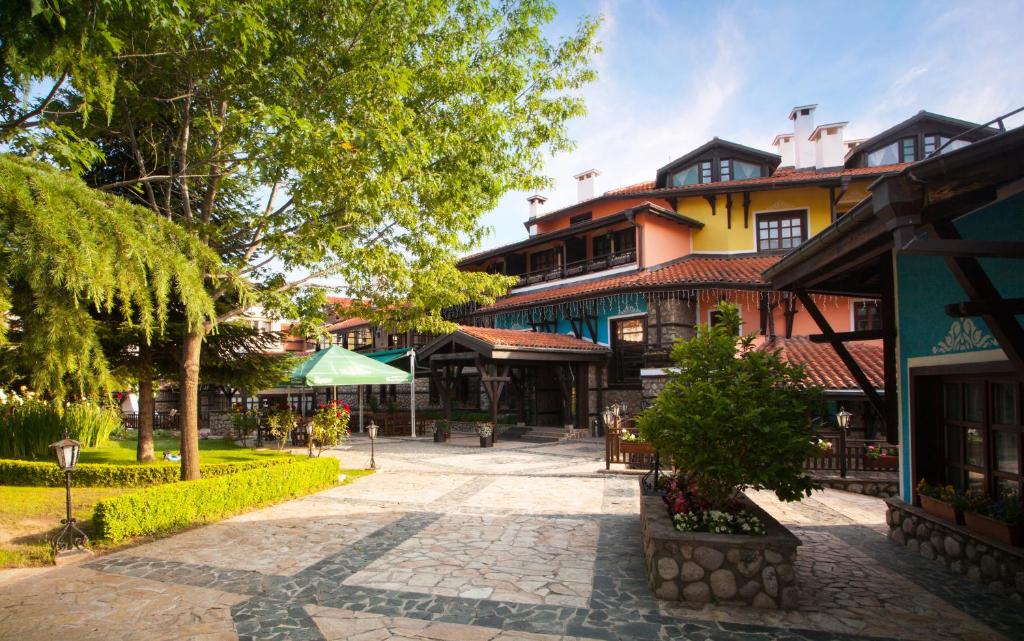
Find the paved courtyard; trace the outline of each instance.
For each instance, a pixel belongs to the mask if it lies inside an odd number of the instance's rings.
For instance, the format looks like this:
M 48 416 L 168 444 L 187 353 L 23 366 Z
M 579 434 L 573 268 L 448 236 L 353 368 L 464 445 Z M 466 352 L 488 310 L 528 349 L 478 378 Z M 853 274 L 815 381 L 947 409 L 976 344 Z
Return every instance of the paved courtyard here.
M 849 640 L 860 639 L 977 640 L 1024 639 L 1024 616 L 1018 603 L 990 593 L 886 541 L 881 501 L 830 490 L 800 504 L 780 504 L 766 493 L 754 498 L 802 538 L 797 571 L 801 585 L 801 610 L 787 613 L 709 606 L 693 609 L 654 599 L 648 591 L 639 546 L 637 483 L 635 477 L 603 474 L 603 443 L 586 441 L 557 444 L 498 443 L 494 449 L 480 450 L 473 436 L 442 445 L 423 439 L 385 439 L 375 450 L 380 473 L 351 484 L 98 558 L 86 564 L 0 578 L 0 639 L 199 639 L 288 639 L 344 641 L 510 641 L 691 639 L 698 640 Z M 345 467 L 364 467 L 369 461 L 368 442 L 359 438 L 338 455 Z

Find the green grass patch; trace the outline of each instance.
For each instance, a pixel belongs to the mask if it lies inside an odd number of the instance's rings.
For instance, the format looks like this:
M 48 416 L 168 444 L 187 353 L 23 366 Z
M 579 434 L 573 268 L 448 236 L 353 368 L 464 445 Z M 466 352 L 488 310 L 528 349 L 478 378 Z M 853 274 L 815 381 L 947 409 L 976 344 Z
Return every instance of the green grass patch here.
M 241 446 L 227 439 L 205 439 L 199 441 L 200 457 L 201 463 L 231 463 L 263 459 L 288 454 L 272 450 L 256 450 Z M 119 441 L 111 441 L 100 447 L 85 449 L 81 452 L 80 463 L 88 463 L 126 465 L 142 465 L 136 462 L 137 440 L 133 438 Z M 143 465 L 171 465 L 178 466 L 176 462 L 163 461 L 163 451 L 179 453 L 180 441 L 175 438 L 157 437 L 154 443 L 154 452 L 157 460 Z

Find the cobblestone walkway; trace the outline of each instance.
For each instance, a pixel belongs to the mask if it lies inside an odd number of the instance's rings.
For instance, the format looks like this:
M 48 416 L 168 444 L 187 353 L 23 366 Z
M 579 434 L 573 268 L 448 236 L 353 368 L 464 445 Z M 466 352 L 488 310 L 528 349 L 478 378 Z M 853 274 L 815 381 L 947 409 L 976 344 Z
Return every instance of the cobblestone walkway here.
M 879 500 L 828 490 L 798 505 L 778 503 L 771 494 L 755 494 L 755 499 L 803 539 L 797 570 L 801 584 L 801 608 L 785 613 L 712 606 L 694 610 L 651 597 L 640 556 L 636 478 L 603 474 L 603 445 L 597 442 L 533 445 L 503 442 L 491 450 L 480 450 L 472 437 L 444 445 L 412 439 L 381 441 L 375 455 L 382 472 L 345 486 L 99 558 L 86 564 L 0 581 L 0 639 L 198 639 L 290 639 L 316 641 L 458 641 L 653 640 L 810 641 L 900 638 L 930 641 L 1024 639 L 1024 618 L 1018 606 L 889 543 L 883 535 L 884 510 Z M 352 447 L 337 454 L 346 467 L 362 467 L 369 459 L 366 440 L 356 439 Z

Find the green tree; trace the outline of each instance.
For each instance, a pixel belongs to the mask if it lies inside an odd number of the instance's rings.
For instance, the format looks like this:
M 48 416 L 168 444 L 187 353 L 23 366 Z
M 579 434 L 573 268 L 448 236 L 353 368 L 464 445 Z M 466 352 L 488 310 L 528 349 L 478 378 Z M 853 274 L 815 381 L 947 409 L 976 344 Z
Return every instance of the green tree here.
M 677 365 L 660 396 L 639 418 L 639 434 L 678 469 L 695 474 L 701 494 L 716 507 L 724 507 L 735 493 L 746 488 L 773 490 L 782 501 L 794 501 L 810 495 L 814 483 L 803 469 L 804 460 L 814 451 L 817 434 L 812 414 L 822 390 L 807 383 L 802 365 L 790 364 L 777 352 L 757 351 L 753 345 L 754 335 L 737 338 L 740 322 L 738 307 L 722 302 L 720 322 L 713 327 L 701 325 L 692 339 L 677 341 L 671 356 Z
M 0 342 L 4 343 L 0 366 L 7 377 L 22 377 L 37 392 L 61 399 L 67 396 L 83 397 L 104 393 L 121 384 L 103 348 L 104 318 L 134 331 L 143 344 L 162 332 L 171 304 L 179 305 L 185 325 L 202 326 L 216 315 L 207 291 L 208 279 L 217 279 L 219 261 L 215 254 L 179 227 L 115 196 L 95 191 L 76 178 L 44 165 L 8 155 L 0 155 L 0 316 L 7 320 L 0 328 Z
M 122 194 L 181 226 L 233 267 L 234 279 L 209 284 L 220 322 L 235 318 L 251 303 L 290 317 L 323 307 L 323 292 L 307 288 L 327 276 L 344 282 L 349 294 L 367 303 L 355 312 L 397 328 L 440 332 L 451 328 L 441 315 L 443 308 L 493 301 L 512 281 L 502 276 L 458 271 L 455 257 L 476 245 L 485 231 L 479 220 L 510 189 L 538 189 L 548 183 L 539 173 L 545 154 L 569 149 L 566 121 L 584 112 L 578 90 L 595 76 L 588 63 L 595 50 L 595 20 L 583 20 L 576 32 L 554 44 L 542 32 L 555 15 L 554 6 L 542 0 L 516 0 L 493 6 L 486 1 L 388 0 L 267 0 L 229 4 L 213 0 L 135 3 L 129 10 L 107 12 L 106 30 L 114 40 L 115 80 L 109 118 L 68 118 L 67 126 L 103 153 L 104 161 L 91 165 L 86 178 L 99 189 Z M 183 332 L 181 339 L 182 478 L 198 478 L 197 399 L 203 343 L 216 321 Z M 50 118 L 64 125 L 61 113 L 80 113 L 89 92 L 65 91 L 51 102 Z M 304 315 L 311 333 L 316 326 L 316 313 Z M 77 88 L 78 79 L 69 71 L 69 86 Z M 55 137 L 43 128 L 42 140 Z

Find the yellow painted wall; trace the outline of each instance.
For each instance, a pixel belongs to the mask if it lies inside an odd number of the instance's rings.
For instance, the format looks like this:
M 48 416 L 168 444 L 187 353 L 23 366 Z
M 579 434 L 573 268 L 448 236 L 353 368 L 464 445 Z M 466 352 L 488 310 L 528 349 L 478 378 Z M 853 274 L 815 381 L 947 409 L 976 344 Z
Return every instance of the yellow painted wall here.
M 790 210 L 808 209 L 808 237 L 815 235 L 831 223 L 831 210 L 829 200 L 829 190 L 821 187 L 802 187 L 788 189 L 768 190 L 750 193 L 749 225 L 744 228 L 742 194 L 734 194 L 732 200 L 732 228 L 727 228 L 726 199 L 724 195 L 717 195 L 716 215 L 712 216 L 709 202 L 702 196 L 680 198 L 677 204 L 677 212 L 696 219 L 706 224 L 704 228 L 693 232 L 693 251 L 707 253 L 736 253 L 756 251 L 755 228 L 756 214 Z

